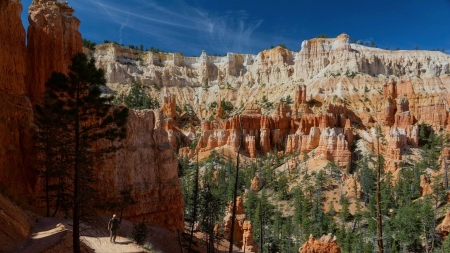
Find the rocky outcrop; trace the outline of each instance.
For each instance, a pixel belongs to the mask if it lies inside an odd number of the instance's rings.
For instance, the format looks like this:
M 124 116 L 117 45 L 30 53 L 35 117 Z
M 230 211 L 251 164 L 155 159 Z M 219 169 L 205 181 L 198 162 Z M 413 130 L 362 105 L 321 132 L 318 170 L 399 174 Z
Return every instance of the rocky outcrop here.
M 252 226 L 245 213 L 244 205 L 242 197 L 237 197 L 236 202 L 236 215 L 234 227 L 233 238 L 234 243 L 240 247 L 247 252 L 257 252 L 258 246 L 254 243 L 252 233 Z M 230 202 L 227 212 L 225 216 L 223 225 L 224 229 L 224 234 L 225 238 L 229 240 L 231 235 L 232 212 L 233 210 L 233 202 Z
M 29 86 L 29 95 L 34 104 L 45 89 L 45 83 L 53 71 L 68 73 L 71 62 L 71 58 L 77 53 L 82 52 L 82 42 L 81 35 L 78 30 L 80 22 L 73 14 L 74 10 L 65 2 L 54 0 L 34 0 L 28 10 L 29 16 L 29 21 L 27 45 L 27 82 Z
M 263 185 L 263 183 L 262 179 L 260 179 L 259 175 L 255 175 L 255 176 L 251 181 L 250 190 L 255 191 L 253 192 L 257 192 L 261 189 Z
M 342 167 L 347 167 L 351 156 L 348 143 L 346 137 L 343 133 L 343 128 L 327 128 L 322 131 L 320 138 L 319 145 L 316 151 L 316 156 L 322 156 L 326 159 L 330 161 L 334 161 L 335 162 Z
M 27 95 L 27 88 L 25 80 L 26 76 L 26 55 L 25 32 L 20 18 L 22 7 L 20 1 L 12 0 L 0 1 L 0 47 L 2 51 L 0 55 L 0 108 L 0 150 L 0 185 L 7 188 L 10 193 L 23 195 L 32 196 L 33 190 L 37 177 L 32 171 L 31 167 L 33 155 L 33 141 L 32 136 L 34 132 L 32 107 Z
M 2 242 L 0 246 L 0 252 L 16 252 L 21 247 L 23 242 L 31 233 L 32 226 L 32 222 L 30 218 L 25 211 L 0 194 L 0 236 L 0 241 Z
M 443 238 L 446 238 L 450 232 L 450 212 L 447 212 L 444 218 L 440 224 L 438 225 L 436 229 L 440 232 Z
M 430 177 L 427 175 L 420 175 L 420 190 L 421 196 L 425 196 L 428 195 L 433 194 L 432 182 L 431 181 Z
M 411 145 L 413 147 L 417 147 L 419 139 L 419 130 L 418 126 L 413 126 L 409 125 L 406 129 L 395 126 L 393 126 L 385 138 L 387 143 L 386 147 L 384 151 L 385 155 L 385 160 L 386 166 L 385 170 L 388 171 L 394 172 L 398 169 L 398 165 L 399 165 L 402 159 L 402 151 L 407 145 Z M 376 139 L 376 136 L 374 135 L 373 139 Z
M 164 115 L 166 118 L 170 118 L 175 119 L 177 114 L 176 109 L 176 97 L 172 95 L 167 95 L 169 96 L 165 96 L 164 99 L 163 104 L 161 108 L 164 113 Z
M 322 236 L 320 239 L 315 240 L 312 235 L 310 235 L 309 240 L 300 248 L 298 252 L 301 253 L 341 253 L 341 250 L 337 243 L 336 237 L 331 234 L 330 234 Z
M 164 129 L 164 118 L 162 110 L 145 110 L 137 111 L 131 110 L 127 124 L 127 137 L 120 143 L 123 147 L 108 159 L 96 166 L 96 172 L 103 185 L 99 190 L 106 201 L 120 200 L 120 190 L 131 189 L 133 196 L 138 203 L 127 208 L 124 213 L 124 217 L 136 220 L 144 216 L 149 223 L 175 229 L 183 229 L 184 225 L 183 210 L 184 206 L 181 190 L 181 182 L 178 177 L 178 162 L 174 154 L 174 150 L 168 139 L 168 135 Z

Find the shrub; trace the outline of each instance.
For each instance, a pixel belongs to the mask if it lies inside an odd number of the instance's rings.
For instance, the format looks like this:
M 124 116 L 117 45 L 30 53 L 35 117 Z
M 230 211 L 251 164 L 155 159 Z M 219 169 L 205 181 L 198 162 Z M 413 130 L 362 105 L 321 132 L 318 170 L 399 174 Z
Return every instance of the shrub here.
M 137 224 L 133 225 L 132 232 L 132 237 L 135 242 L 140 245 L 143 245 L 146 239 L 148 231 L 145 220 L 145 218 L 143 218 L 142 222 L 141 222 Z

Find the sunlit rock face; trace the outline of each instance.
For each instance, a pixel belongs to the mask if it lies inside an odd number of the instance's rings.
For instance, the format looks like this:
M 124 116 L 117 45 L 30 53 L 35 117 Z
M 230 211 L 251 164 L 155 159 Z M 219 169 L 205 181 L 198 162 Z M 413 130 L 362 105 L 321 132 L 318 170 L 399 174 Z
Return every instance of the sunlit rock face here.
M 112 44 L 99 45 L 91 54 L 107 72 L 108 85 L 113 95 L 128 91 L 131 83 L 138 82 L 148 85 L 154 97 L 165 103 L 164 110 L 167 116 L 172 115 L 176 106 L 190 105 L 202 126 L 200 140 L 196 149 L 199 153 L 226 146 L 237 152 L 240 143 L 243 154 L 251 158 L 259 157 L 275 150 L 293 154 L 313 151 L 325 159 L 336 162 L 342 167 L 346 167 L 350 158 L 357 128 L 370 132 L 369 128 L 380 126 L 381 136 L 389 137 L 390 143 L 381 146 L 381 152 L 386 155 L 386 170 L 395 171 L 402 158 L 401 148 L 418 147 L 418 124 L 425 123 L 436 129 L 448 130 L 449 120 L 448 106 L 450 78 L 450 56 L 440 52 L 412 50 L 385 50 L 350 43 L 350 37 L 344 33 L 335 38 L 317 38 L 304 41 L 300 50 L 296 52 L 281 47 L 265 50 L 255 55 L 230 53 L 225 56 L 211 56 L 203 51 L 196 57 L 187 57 L 177 53 L 160 53 L 144 52 Z M 212 110 L 211 103 L 230 100 L 234 107 L 233 113 L 228 117 L 221 107 Z M 400 145 L 392 133 L 394 127 L 407 142 Z M 281 100 L 288 101 L 290 105 L 280 104 Z M 368 146 L 375 147 L 376 140 Z
M 336 237 L 331 234 L 327 234 L 329 235 L 324 235 L 320 238 L 318 239 L 314 239 L 312 235 L 310 235 L 309 240 L 297 251 L 300 253 L 308 253 L 312 252 L 317 253 L 341 253 L 341 250 L 337 243 L 337 241 Z
M 247 252 L 257 252 L 258 250 L 257 244 L 253 240 L 252 226 L 251 222 L 247 218 L 245 211 L 244 202 L 242 198 L 238 196 L 236 199 L 235 223 L 234 227 L 233 238 L 234 243 L 240 247 Z M 224 234 L 225 238 L 230 239 L 231 233 L 233 202 L 230 202 L 230 204 L 225 215 L 223 224 Z
M 81 35 L 78 29 L 80 22 L 73 14 L 74 10 L 69 6 L 67 2 L 62 2 L 55 0 L 34 0 L 28 10 L 29 15 L 28 19 L 29 23 L 28 31 L 27 60 L 27 82 L 29 86 L 29 95 L 34 104 L 45 89 L 45 84 L 53 71 L 68 73 L 69 67 L 71 63 L 71 58 L 77 53 L 82 52 L 82 42 Z

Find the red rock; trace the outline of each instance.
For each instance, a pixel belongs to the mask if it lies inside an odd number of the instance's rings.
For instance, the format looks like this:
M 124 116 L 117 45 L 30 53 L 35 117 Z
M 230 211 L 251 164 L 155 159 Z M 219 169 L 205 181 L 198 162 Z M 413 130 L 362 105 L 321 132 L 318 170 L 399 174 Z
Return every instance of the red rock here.
M 420 191 L 422 196 L 424 196 L 428 195 L 433 194 L 433 190 L 431 185 L 431 181 L 429 177 L 426 175 L 420 175 Z
M 35 152 L 33 150 L 33 140 L 32 136 L 35 130 L 33 123 L 33 113 L 31 104 L 27 96 L 27 88 L 25 80 L 26 74 L 26 56 L 25 31 L 22 24 L 21 18 L 22 6 L 20 1 L 12 0 L 0 1 L 0 47 L 2 51 L 0 55 L 0 141 L 0 185 L 6 187 L 11 194 L 18 194 L 22 195 L 33 196 L 35 186 L 37 177 L 31 169 Z
M 249 152 L 250 158 L 256 158 L 256 151 L 255 136 L 249 136 L 249 135 L 245 137 L 245 150 L 247 150 Z
M 251 184 L 250 189 L 255 192 L 258 192 L 261 188 L 262 184 L 261 180 L 258 175 L 254 175 L 256 176 L 251 180 Z
M 336 237 L 331 234 L 330 234 L 322 236 L 319 240 L 315 240 L 312 235 L 310 235 L 309 240 L 300 248 L 298 252 L 301 253 L 341 253 L 341 249 L 340 248 L 337 244 Z
M 179 149 L 179 153 L 181 157 L 187 157 L 187 159 L 191 159 L 195 157 L 195 154 L 193 150 L 188 147 L 184 147 Z
M 306 97 L 307 95 L 306 90 L 306 86 L 304 85 L 299 85 L 298 89 L 296 90 L 294 103 L 299 106 L 300 105 L 305 104 L 307 102 Z
M 77 53 L 83 52 L 81 35 L 78 30 L 80 22 L 73 14 L 74 10 L 68 6 L 68 2 L 62 2 L 55 0 L 34 0 L 29 8 L 29 21 L 27 47 L 27 82 L 29 86 L 29 95 L 34 104 L 45 89 L 45 84 L 53 71 L 61 72 L 67 74 L 71 63 L 71 58 Z
M 447 212 L 444 219 L 443 219 L 442 223 L 437 226 L 437 230 L 443 235 L 443 238 L 446 238 L 450 232 L 450 212 Z
M 347 166 L 351 156 L 345 136 L 341 128 L 327 128 L 322 131 L 320 138 L 319 145 L 316 151 L 316 156 L 322 155 L 326 160 L 332 161 L 345 168 Z
M 235 223 L 233 235 L 233 240 L 235 244 L 243 249 L 245 248 L 247 252 L 257 252 L 257 247 L 253 240 L 252 231 L 251 232 L 252 227 L 249 221 L 246 216 L 242 197 L 237 197 L 236 202 Z M 229 240 L 231 235 L 230 233 L 231 229 L 231 223 L 233 206 L 233 202 L 230 202 L 227 212 L 225 216 L 223 225 L 224 229 L 224 237 Z
M 124 217 L 128 219 L 139 220 L 144 216 L 149 223 L 173 229 L 184 229 L 183 200 L 181 189 L 181 182 L 178 176 L 178 161 L 174 154 L 174 150 L 164 129 L 164 119 L 163 112 L 159 110 L 130 110 L 127 126 L 127 137 L 118 145 L 122 144 L 123 148 L 113 154 L 110 158 L 95 166 L 97 174 L 103 185 L 98 189 L 104 201 L 120 201 L 120 192 L 125 187 L 132 187 L 132 195 L 138 203 L 124 210 Z
M 164 113 L 164 115 L 166 118 L 170 118 L 175 119 L 177 114 L 176 109 L 176 96 L 170 95 L 164 97 L 164 101 L 162 106 L 161 109 Z
M 254 242 L 253 237 L 252 228 L 253 228 L 251 223 L 249 220 L 245 220 L 243 224 L 243 241 L 242 250 L 245 252 L 258 252 L 258 247 L 256 243 Z

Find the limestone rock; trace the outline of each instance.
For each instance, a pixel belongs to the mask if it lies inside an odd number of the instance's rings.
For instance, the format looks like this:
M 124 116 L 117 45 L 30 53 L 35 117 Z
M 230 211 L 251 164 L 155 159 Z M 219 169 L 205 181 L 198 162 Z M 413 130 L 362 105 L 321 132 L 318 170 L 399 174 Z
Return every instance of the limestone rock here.
M 326 128 L 321 134 L 320 138 L 319 145 L 316 151 L 316 155 L 318 156 L 322 155 L 326 159 L 330 161 L 334 161 L 335 162 L 342 167 L 346 167 L 351 156 L 351 154 L 348 147 L 348 143 L 345 138 L 342 128 Z
M 45 89 L 45 83 L 53 71 L 61 72 L 67 74 L 71 63 L 71 58 L 77 53 L 82 52 L 82 42 L 81 35 L 78 30 L 80 22 L 73 14 L 74 10 L 65 2 L 54 0 L 34 0 L 28 10 L 29 16 L 29 21 L 27 47 L 27 82 L 29 85 L 29 95 L 34 104 Z
M 342 251 L 341 250 L 337 243 L 336 238 L 336 237 L 331 234 L 330 234 L 322 236 L 320 239 L 315 240 L 312 235 L 310 235 L 309 240 L 300 248 L 298 252 L 301 253 L 339 253 Z

